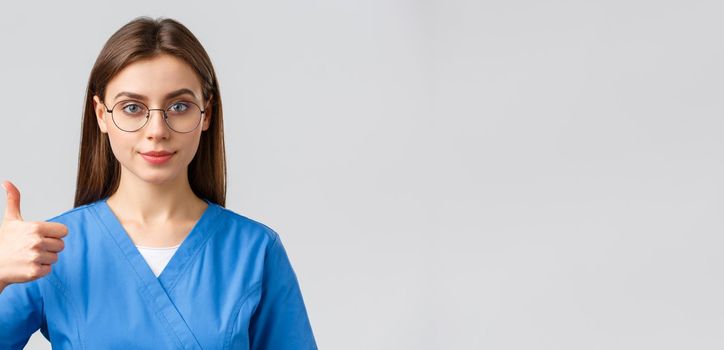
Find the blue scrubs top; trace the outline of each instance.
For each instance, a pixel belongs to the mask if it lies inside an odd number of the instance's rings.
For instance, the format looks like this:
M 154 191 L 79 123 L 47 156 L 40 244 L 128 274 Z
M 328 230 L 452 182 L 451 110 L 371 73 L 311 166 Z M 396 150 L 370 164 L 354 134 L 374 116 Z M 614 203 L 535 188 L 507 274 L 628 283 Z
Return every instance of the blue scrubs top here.
M 34 281 L 8 285 L 0 295 L 0 349 L 22 349 L 32 334 L 39 329 L 56 349 L 317 349 L 315 341 L 296 276 L 278 234 L 267 226 L 206 200 L 209 205 L 160 275 L 156 277 L 106 202 L 108 198 L 75 208 L 47 221 L 65 224 L 70 232 L 64 239 L 65 247 L 48 275 Z

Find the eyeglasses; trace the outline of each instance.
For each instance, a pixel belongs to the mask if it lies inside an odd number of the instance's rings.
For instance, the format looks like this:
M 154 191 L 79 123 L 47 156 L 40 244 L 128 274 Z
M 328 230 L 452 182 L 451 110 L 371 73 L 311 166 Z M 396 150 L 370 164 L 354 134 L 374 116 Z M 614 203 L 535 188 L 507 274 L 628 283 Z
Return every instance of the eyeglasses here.
M 158 110 L 163 112 L 164 120 L 168 127 L 172 130 L 181 133 L 189 133 L 196 129 L 201 123 L 205 111 L 200 108 L 196 103 L 189 101 L 178 101 L 171 104 L 165 109 L 150 109 L 143 103 L 136 101 L 127 100 L 118 102 L 110 110 L 103 100 L 102 102 L 107 112 L 111 114 L 114 124 L 121 130 L 127 132 L 134 132 L 140 130 L 147 124 L 150 119 L 150 110 Z

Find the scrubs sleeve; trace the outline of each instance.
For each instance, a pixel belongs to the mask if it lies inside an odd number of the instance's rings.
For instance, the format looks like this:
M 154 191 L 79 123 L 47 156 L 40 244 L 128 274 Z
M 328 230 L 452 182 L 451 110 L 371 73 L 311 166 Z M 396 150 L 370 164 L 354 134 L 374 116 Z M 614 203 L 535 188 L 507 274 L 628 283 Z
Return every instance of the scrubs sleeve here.
M 0 349 L 21 349 L 25 346 L 32 334 L 38 330 L 43 322 L 43 304 L 37 280 L 29 282 L 12 284 L 6 287 L 0 294 Z
M 256 350 L 317 349 L 317 347 L 297 279 L 286 252 L 276 232 L 275 239 L 268 247 L 265 258 L 261 289 L 261 295 L 259 303 L 251 319 L 249 332 L 251 349 Z

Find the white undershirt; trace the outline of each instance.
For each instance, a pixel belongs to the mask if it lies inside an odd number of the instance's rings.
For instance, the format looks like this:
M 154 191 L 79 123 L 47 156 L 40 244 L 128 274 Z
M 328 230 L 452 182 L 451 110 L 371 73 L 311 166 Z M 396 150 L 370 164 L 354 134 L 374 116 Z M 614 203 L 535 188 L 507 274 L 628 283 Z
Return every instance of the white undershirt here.
M 159 276 L 181 244 L 171 247 L 147 247 L 136 245 L 137 248 L 148 264 L 156 276 L 157 277 Z

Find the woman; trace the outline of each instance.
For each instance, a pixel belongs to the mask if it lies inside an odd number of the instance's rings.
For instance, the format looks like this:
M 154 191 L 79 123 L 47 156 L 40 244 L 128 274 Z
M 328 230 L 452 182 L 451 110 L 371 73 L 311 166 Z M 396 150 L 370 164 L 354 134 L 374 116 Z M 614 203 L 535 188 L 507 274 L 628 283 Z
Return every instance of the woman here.
M 103 48 L 91 72 L 87 93 L 80 149 L 75 208 L 44 222 L 24 222 L 20 214 L 20 193 L 10 182 L 4 182 L 8 203 L 0 234 L 0 349 L 21 349 L 38 328 L 56 349 L 317 349 L 297 279 L 278 235 L 271 228 L 224 208 L 226 176 L 221 101 L 215 72 L 204 48 L 187 28 L 173 20 L 138 17 L 114 33 Z

